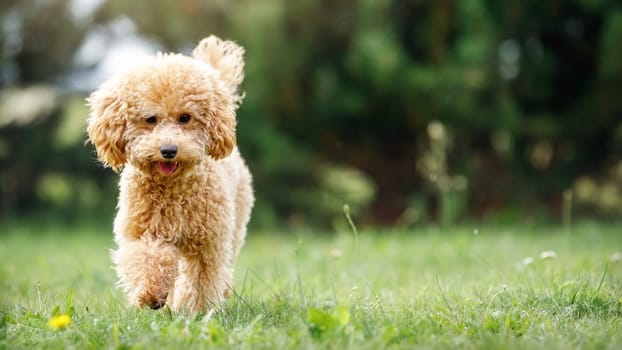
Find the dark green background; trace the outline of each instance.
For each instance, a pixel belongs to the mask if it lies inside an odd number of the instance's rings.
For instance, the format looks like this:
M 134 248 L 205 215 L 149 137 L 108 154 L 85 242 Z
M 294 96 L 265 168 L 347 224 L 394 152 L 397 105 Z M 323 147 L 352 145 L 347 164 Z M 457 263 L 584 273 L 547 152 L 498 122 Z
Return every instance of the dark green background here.
M 565 194 L 575 217 L 618 218 L 622 212 L 622 2 L 610 0 L 516 0 L 420 1 L 345 0 L 149 1 L 108 0 L 89 16 L 77 18 L 70 11 L 71 0 L 2 0 L 0 10 L 0 218 L 17 218 L 38 215 L 70 219 L 111 219 L 116 199 L 116 176 L 96 163 L 91 145 L 85 146 L 86 92 L 71 86 L 70 81 L 95 69 L 97 62 L 77 64 L 75 58 L 85 39 L 95 32 L 115 43 L 114 23 L 134 23 L 135 35 L 146 39 L 162 50 L 189 52 L 198 40 L 211 33 L 236 41 L 246 48 L 245 101 L 239 112 L 239 144 L 253 173 L 258 200 L 252 225 L 265 228 L 285 224 L 325 227 L 343 223 L 343 204 L 348 204 L 357 223 L 410 225 L 430 222 L 453 223 L 468 220 L 522 221 L 527 220 L 562 220 Z

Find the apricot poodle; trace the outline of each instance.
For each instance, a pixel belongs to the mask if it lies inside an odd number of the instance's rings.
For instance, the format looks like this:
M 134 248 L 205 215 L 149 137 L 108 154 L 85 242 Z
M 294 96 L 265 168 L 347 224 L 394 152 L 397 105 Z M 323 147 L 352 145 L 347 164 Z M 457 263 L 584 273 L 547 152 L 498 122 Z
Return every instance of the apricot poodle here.
M 168 304 L 174 311 L 201 312 L 219 304 L 231 292 L 235 260 L 245 239 L 246 230 L 254 200 L 250 174 L 236 146 L 236 111 L 242 99 L 237 87 L 243 79 L 243 49 L 235 43 L 211 36 L 202 40 L 194 50 L 191 57 L 179 54 L 159 54 L 105 83 L 89 97 L 90 113 L 87 124 L 88 139 L 95 146 L 98 158 L 106 166 L 120 173 L 118 210 L 114 223 L 114 237 L 118 248 L 110 254 L 121 285 L 132 304 L 157 309 Z

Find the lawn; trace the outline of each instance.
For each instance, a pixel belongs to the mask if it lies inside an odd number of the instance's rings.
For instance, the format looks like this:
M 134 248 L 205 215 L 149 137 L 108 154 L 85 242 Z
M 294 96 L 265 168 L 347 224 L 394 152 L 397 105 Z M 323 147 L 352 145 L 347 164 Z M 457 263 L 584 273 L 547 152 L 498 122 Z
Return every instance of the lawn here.
M 109 227 L 47 225 L 24 223 L 3 225 L 0 235 L 0 280 L 2 284 L 0 311 L 0 348 L 14 349 L 27 348 L 111 348 L 124 349 L 187 348 L 282 349 L 296 348 L 373 349 L 387 348 L 542 349 L 621 349 L 622 345 L 622 234 L 619 226 L 587 223 L 573 226 L 572 232 L 552 227 L 495 227 L 419 228 L 411 230 L 372 230 L 360 232 L 357 240 L 351 232 L 324 234 L 310 232 L 280 233 L 251 232 L 237 265 L 235 295 L 221 308 L 208 314 L 192 316 L 172 314 L 167 308 L 155 311 L 127 307 L 124 297 L 114 286 L 116 280 L 107 254 L 112 244 Z

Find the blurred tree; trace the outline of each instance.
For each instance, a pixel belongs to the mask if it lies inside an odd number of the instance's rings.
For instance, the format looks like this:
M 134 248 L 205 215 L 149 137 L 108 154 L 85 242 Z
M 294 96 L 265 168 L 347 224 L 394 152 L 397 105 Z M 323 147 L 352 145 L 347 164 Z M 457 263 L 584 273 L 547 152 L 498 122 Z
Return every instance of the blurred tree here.
M 0 148 L 0 215 L 31 213 L 35 210 L 57 214 L 61 212 L 72 216 L 86 209 L 94 210 L 101 207 L 90 201 L 97 186 L 105 184 L 108 189 L 111 183 L 96 167 L 89 150 L 83 146 L 85 118 L 85 109 L 81 107 L 81 113 L 68 113 L 68 108 L 74 99 L 65 89 L 62 82 L 73 67 L 73 57 L 81 44 L 89 24 L 79 20 L 70 12 L 70 0 L 53 0 L 49 1 L 3 1 L 0 5 L 0 18 L 2 33 L 0 37 Z M 63 196 L 59 185 L 68 189 Z M 79 96 L 80 106 L 84 105 L 83 96 Z M 75 130 L 70 136 L 65 130 Z
M 465 1 L 375 0 L 313 1 L 255 0 L 105 1 L 91 17 L 76 19 L 71 10 L 74 0 L 2 1 L 0 12 L 2 28 L 0 74 L 0 172 L 3 213 L 16 206 L 26 211 L 39 203 L 83 203 L 93 195 L 98 203 L 115 183 L 114 175 L 97 168 L 89 149 L 85 149 L 70 127 L 84 122 L 85 114 L 63 90 L 66 74 L 76 70 L 76 51 L 94 33 L 109 35 L 114 22 L 136 25 L 136 33 L 167 50 L 189 52 L 198 40 L 211 33 L 238 41 L 247 51 L 246 79 L 242 88 L 248 93 L 239 113 L 239 143 L 254 174 L 258 201 L 254 222 L 270 226 L 283 220 L 329 225 L 347 201 L 362 221 L 409 224 L 425 218 L 449 223 L 469 215 L 484 216 L 510 209 L 523 216 L 559 212 L 563 190 L 574 187 L 587 212 L 614 215 L 616 203 L 622 203 L 622 178 L 618 178 L 622 147 L 622 99 L 618 97 L 622 79 L 622 3 L 611 0 L 477 0 Z M 15 96 L 31 90 L 33 84 L 55 85 L 49 105 L 43 97 L 35 99 L 41 106 L 19 123 Z M 124 36 L 118 32 L 105 42 Z
M 618 17 L 622 8 L 620 3 L 615 1 L 599 1 L 578 0 L 574 1 L 505 1 L 502 7 L 498 2 L 488 1 L 495 23 L 499 44 L 497 65 L 500 86 L 507 89 L 520 116 L 518 122 L 513 129 L 513 151 L 510 155 L 513 165 L 513 183 L 518 184 L 513 192 L 521 188 L 531 188 L 530 194 L 533 203 L 544 200 L 554 207 L 558 208 L 563 189 L 571 187 L 578 174 L 596 174 L 606 171 L 611 161 L 620 158 L 612 148 L 615 127 L 619 122 L 622 110 L 622 100 L 611 98 L 611 86 L 605 89 L 601 88 L 604 81 L 620 81 L 620 71 L 611 70 L 604 74 L 603 67 L 620 66 L 619 56 L 604 54 L 604 46 L 614 38 L 622 39 L 622 32 L 612 33 L 608 25 Z M 516 74 L 510 74 L 512 45 L 517 49 Z

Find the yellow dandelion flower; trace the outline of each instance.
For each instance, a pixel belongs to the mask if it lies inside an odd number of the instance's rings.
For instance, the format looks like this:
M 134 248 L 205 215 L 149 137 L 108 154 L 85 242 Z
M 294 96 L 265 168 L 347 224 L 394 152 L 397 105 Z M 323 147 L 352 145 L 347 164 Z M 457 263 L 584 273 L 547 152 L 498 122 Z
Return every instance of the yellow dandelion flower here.
M 66 314 L 62 314 L 62 315 L 55 316 L 51 318 L 48 322 L 48 326 L 51 328 L 56 329 L 63 329 L 71 324 L 71 318 L 70 316 Z

